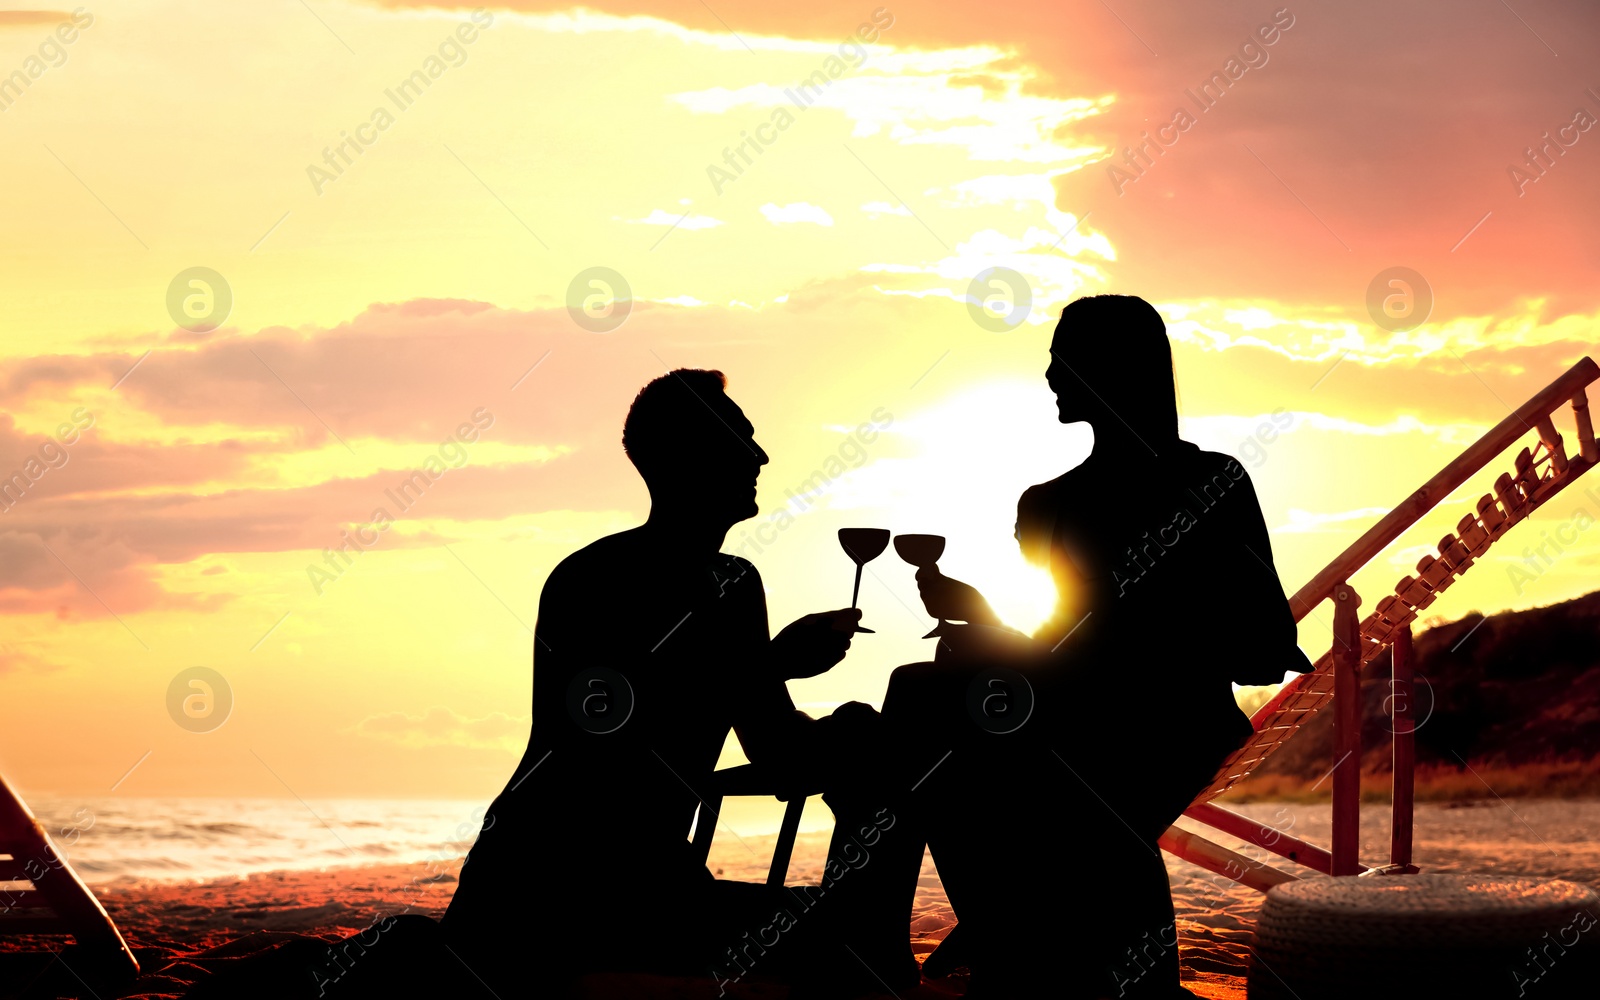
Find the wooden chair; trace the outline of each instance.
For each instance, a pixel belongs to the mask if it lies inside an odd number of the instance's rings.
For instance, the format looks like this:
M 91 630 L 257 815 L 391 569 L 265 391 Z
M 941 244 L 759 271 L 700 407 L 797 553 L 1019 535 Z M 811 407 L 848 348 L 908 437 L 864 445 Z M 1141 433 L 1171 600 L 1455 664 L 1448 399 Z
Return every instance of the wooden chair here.
M 0 937 L 19 934 L 72 935 L 88 962 L 85 967 L 71 970 L 91 982 L 110 983 L 130 981 L 138 975 L 140 966 L 105 909 L 80 878 L 14 789 L 0 776 L 0 887 L 0 933 Z
M 1187 818 L 1257 846 L 1308 869 L 1328 875 L 1380 875 L 1416 873 L 1412 860 L 1414 761 L 1411 622 L 1509 530 L 1600 462 L 1585 389 L 1600 376 L 1600 368 L 1587 356 L 1504 419 L 1362 535 L 1289 599 L 1296 622 L 1324 601 L 1333 601 L 1333 647 L 1316 660 L 1312 671 L 1292 679 L 1252 717 L 1254 735 L 1224 761 L 1212 782 L 1183 813 Z M 1332 847 L 1313 845 L 1214 804 L 1213 800 L 1253 772 L 1317 713 L 1331 705 L 1335 710 Z M 1360 774 L 1360 677 L 1363 666 L 1392 646 L 1393 779 L 1391 852 L 1388 863 L 1367 868 L 1358 858 Z M 1358 617 L 1359 597 L 1347 581 L 1456 489 L 1531 432 L 1538 440 L 1515 455 L 1512 472 L 1499 475 L 1492 494 L 1483 495 L 1439 543 L 1364 619 Z M 1160 838 L 1160 846 L 1169 853 L 1263 892 L 1299 876 L 1249 858 L 1175 825 Z M 771 795 L 780 790 L 749 765 L 717 772 L 717 797 L 703 805 L 695 837 L 696 848 L 707 853 L 722 795 Z M 768 879 L 769 884 L 783 884 L 805 798 L 798 788 L 778 795 L 789 802 Z M 1579 453 L 1569 456 L 1551 416 L 1570 402 Z
M 702 862 L 707 859 L 724 797 L 729 796 L 775 797 L 787 803 L 784 817 L 769 869 L 767 886 L 781 886 L 785 883 L 799 824 L 808 794 L 819 794 L 823 789 L 783 788 L 768 774 L 756 765 L 747 764 L 715 772 L 712 789 L 702 800 L 698 808 L 692 843 Z

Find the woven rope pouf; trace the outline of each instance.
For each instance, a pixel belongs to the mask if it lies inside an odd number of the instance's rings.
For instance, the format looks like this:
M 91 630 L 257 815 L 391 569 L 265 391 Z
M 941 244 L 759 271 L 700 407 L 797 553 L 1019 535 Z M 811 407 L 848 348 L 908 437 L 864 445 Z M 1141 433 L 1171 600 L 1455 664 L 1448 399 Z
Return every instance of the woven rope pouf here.
M 1600 996 L 1600 893 L 1572 882 L 1468 875 L 1420 874 L 1399 876 L 1318 878 L 1277 885 L 1269 892 L 1258 922 L 1249 973 L 1249 1000 L 1378 1000 L 1382 998 L 1539 998 L 1545 1000 Z

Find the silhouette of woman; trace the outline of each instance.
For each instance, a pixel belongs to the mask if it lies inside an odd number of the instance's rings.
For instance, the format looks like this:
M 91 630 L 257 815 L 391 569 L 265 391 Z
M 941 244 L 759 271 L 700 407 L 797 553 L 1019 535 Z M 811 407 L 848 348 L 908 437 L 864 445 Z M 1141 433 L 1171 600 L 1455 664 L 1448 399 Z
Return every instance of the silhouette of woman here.
M 1167 874 L 1156 841 L 1252 730 L 1229 685 L 1277 683 L 1287 670 L 1307 671 L 1252 483 L 1239 462 L 1180 440 L 1170 344 L 1160 314 L 1138 297 L 1101 295 L 1069 303 L 1055 332 L 1047 375 L 1063 423 L 1086 421 L 1095 433 L 1091 457 L 1063 476 L 1027 490 L 1019 501 L 1016 534 L 1026 556 L 1048 565 L 1060 596 L 1053 617 L 1030 639 L 1005 628 L 976 589 L 927 569 L 917 574 L 929 614 L 959 622 L 941 641 L 936 661 L 898 668 L 886 693 L 881 768 L 828 798 L 843 830 L 885 806 L 903 819 L 875 850 L 872 863 L 837 903 L 836 930 L 868 964 L 894 969 L 905 961 L 905 922 L 925 839 L 960 922 L 961 958 L 990 996 L 1188 996 L 1178 985 L 1177 936 Z

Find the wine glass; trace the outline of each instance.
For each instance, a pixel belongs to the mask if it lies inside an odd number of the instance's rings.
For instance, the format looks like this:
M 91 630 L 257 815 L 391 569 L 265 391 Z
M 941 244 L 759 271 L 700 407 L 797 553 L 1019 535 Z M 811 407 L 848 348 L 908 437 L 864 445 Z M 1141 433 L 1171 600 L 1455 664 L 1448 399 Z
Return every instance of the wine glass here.
M 894 537 L 894 546 L 898 555 L 906 562 L 920 569 L 934 569 L 946 546 L 946 538 L 940 534 L 912 534 L 901 534 Z M 922 638 L 937 637 L 943 635 L 946 628 L 946 622 L 939 618 L 937 626 Z
M 856 568 L 851 608 L 857 608 L 863 565 L 876 558 L 887 548 L 891 535 L 889 530 L 876 528 L 842 528 L 837 531 L 841 547 L 855 564 Z M 858 631 L 868 632 L 873 631 L 857 626 Z

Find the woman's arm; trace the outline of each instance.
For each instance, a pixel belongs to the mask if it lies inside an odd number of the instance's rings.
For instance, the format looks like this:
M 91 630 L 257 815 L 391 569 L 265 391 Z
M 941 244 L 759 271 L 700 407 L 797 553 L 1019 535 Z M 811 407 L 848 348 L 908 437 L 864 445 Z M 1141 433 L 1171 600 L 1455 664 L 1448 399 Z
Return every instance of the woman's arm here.
M 1285 671 L 1308 672 L 1312 666 L 1297 644 L 1297 627 L 1274 562 L 1270 537 L 1249 473 L 1243 473 L 1225 501 L 1224 528 L 1220 544 L 1233 551 L 1218 561 L 1221 578 L 1214 593 L 1235 608 L 1251 609 L 1250 632 L 1242 636 L 1244 641 L 1230 680 L 1241 685 L 1279 684 Z

